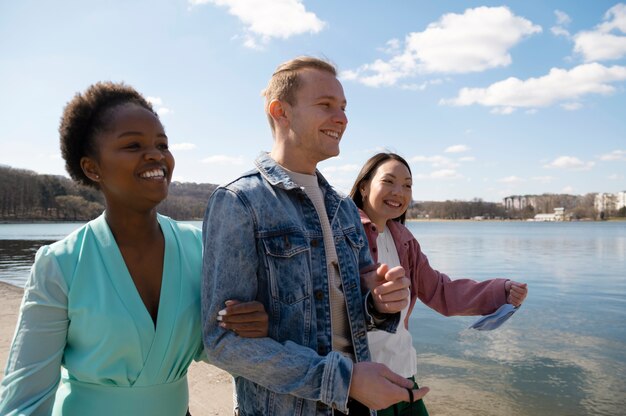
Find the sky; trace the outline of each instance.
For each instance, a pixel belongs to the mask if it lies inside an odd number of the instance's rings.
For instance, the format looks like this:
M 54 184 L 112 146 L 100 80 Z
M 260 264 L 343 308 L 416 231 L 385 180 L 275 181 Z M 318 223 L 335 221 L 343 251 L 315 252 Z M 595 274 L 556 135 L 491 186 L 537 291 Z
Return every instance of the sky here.
M 223 184 L 250 169 L 259 152 L 271 150 L 272 138 L 260 94 L 277 65 L 299 55 L 321 56 L 337 65 L 347 100 L 348 127 L 341 141 L 341 155 L 318 164 L 323 175 L 340 191 L 348 192 L 362 164 L 378 151 L 396 151 L 409 161 L 414 177 L 413 196 L 414 200 L 482 200 L 497 202 L 510 195 L 626 191 L 626 3 L 600 0 L 417 1 L 249 0 L 60 0 L 53 2 L 24 0 L 0 2 L 0 164 L 47 174 L 67 175 L 59 151 L 58 126 L 63 107 L 76 93 L 99 81 L 126 82 L 148 97 L 159 113 L 176 160 L 174 181 Z

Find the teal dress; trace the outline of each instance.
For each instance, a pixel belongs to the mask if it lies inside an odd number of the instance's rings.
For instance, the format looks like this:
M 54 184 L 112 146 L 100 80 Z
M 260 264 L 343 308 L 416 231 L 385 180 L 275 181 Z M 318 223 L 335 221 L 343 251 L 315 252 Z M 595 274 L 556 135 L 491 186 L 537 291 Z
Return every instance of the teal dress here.
M 165 239 L 165 250 L 160 301 L 156 326 L 141 299 L 103 214 L 63 239 L 38 251 L 24 295 L 14 339 L 10 350 L 0 395 L 0 415 L 86 415 L 97 416 L 126 415 L 185 416 L 188 404 L 187 370 L 192 360 L 201 358 L 200 291 L 202 243 L 200 230 L 159 215 L 158 220 Z

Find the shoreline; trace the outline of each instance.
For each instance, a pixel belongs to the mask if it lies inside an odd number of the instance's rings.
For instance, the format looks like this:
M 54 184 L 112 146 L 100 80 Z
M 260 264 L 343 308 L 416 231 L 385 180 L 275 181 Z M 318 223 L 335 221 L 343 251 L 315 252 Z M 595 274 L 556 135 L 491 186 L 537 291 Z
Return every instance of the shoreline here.
M 202 362 L 193 362 L 188 370 L 189 400 L 190 413 L 195 416 L 233 415 L 233 392 L 230 374 L 212 365 Z M 0 281 L 0 381 L 4 376 L 4 370 L 8 356 L 8 351 L 13 338 L 18 315 L 23 293 L 23 289 L 8 283 Z

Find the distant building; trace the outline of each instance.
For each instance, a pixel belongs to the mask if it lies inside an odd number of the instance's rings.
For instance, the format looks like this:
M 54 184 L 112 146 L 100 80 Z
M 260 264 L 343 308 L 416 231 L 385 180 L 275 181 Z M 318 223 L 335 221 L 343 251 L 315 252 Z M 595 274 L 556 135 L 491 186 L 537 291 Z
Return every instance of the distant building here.
M 521 210 L 529 206 L 536 208 L 536 197 L 531 195 L 515 195 L 504 198 L 504 203 L 505 209 L 509 210 L 513 209 L 514 210 Z
M 554 213 L 548 214 L 549 213 L 537 214 L 533 217 L 535 218 L 529 221 L 547 222 L 546 221 L 550 222 L 557 221 L 563 221 L 565 217 L 564 214 L 564 208 L 560 207 L 558 208 L 554 208 Z
M 615 193 L 600 193 L 596 194 L 594 204 L 595 209 L 600 213 L 607 213 L 616 211 L 626 206 L 626 191 L 623 191 Z

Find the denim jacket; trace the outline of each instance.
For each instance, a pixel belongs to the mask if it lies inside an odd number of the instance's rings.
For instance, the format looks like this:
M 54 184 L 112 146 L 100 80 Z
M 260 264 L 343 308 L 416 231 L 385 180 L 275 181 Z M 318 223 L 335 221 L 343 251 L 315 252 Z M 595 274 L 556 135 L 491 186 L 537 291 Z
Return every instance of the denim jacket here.
M 217 189 L 210 198 L 203 225 L 204 244 L 202 302 L 203 338 L 209 361 L 234 375 L 240 415 L 331 415 L 333 407 L 346 413 L 353 364 L 350 359 L 332 350 L 328 280 L 321 224 L 313 204 L 305 193 L 269 155 L 263 153 L 255 162 L 256 168 L 230 183 Z M 359 269 L 372 264 L 366 237 L 361 225 L 357 208 L 349 198 L 338 195 L 317 171 L 334 238 L 356 360 L 363 361 L 370 360 L 366 334 L 371 318 L 367 315 L 359 278 Z M 217 314 L 229 298 L 244 301 L 259 300 L 269 315 L 269 335 L 264 338 L 243 338 L 218 326 Z M 399 313 L 390 317 L 378 327 L 393 333 L 398 325 Z

